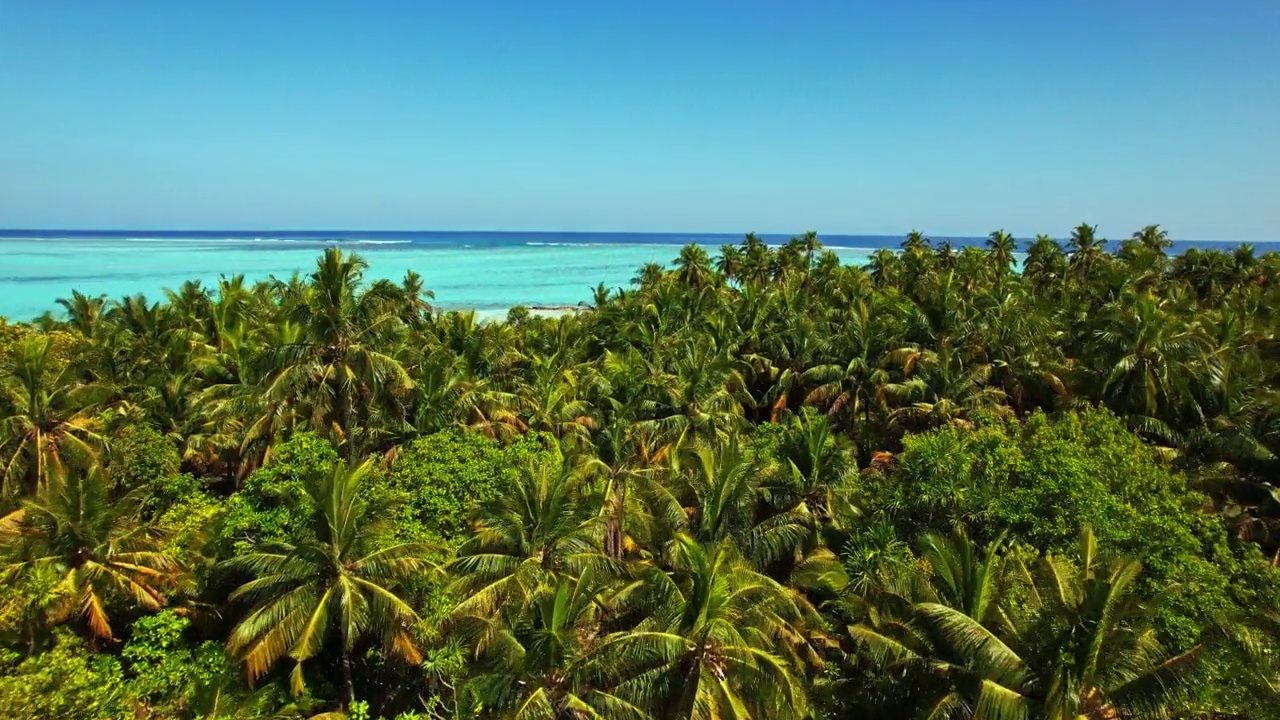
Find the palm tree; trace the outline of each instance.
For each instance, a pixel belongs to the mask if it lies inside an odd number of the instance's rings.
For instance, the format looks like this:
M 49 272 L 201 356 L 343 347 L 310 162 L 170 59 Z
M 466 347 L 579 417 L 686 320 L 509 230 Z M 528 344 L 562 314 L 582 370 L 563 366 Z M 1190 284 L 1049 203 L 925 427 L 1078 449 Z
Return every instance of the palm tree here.
M 897 286 L 901 277 L 902 261 L 900 256 L 892 250 L 887 248 L 879 248 L 872 253 L 865 269 L 878 287 Z
M 1085 277 L 1105 259 L 1105 240 L 1096 237 L 1096 226 L 1092 226 L 1082 223 L 1073 230 L 1068 244 L 1070 252 L 1070 269 L 1079 277 Z
M 1064 361 L 1062 348 L 1055 342 L 1064 335 L 1046 314 L 1039 309 L 1033 297 L 1022 288 L 1015 286 L 1011 291 L 978 298 L 974 308 L 980 312 L 969 324 L 969 333 L 958 343 L 973 358 L 991 366 L 991 385 L 1000 387 L 1013 411 L 1020 415 L 1035 407 L 1054 408 L 1066 395 L 1067 389 L 1062 377 Z
M 52 473 L 66 470 L 67 461 L 77 462 L 87 467 L 93 463 L 103 442 L 96 419 L 90 412 L 102 395 L 102 390 L 76 381 L 71 364 L 52 357 L 53 340 L 49 335 L 25 337 L 15 348 L 15 364 L 10 374 L 0 380 L 0 407 L 8 407 L 8 414 L 0 419 L 3 447 L 8 455 L 4 478 L 4 486 L 25 477 L 29 493 L 47 484 Z
M 482 509 L 474 523 L 471 537 L 459 548 L 457 557 L 446 566 L 454 577 L 453 588 L 462 600 L 454 610 L 455 616 L 486 615 L 503 608 L 522 608 L 540 586 L 590 570 L 598 572 L 598 577 L 608 577 L 616 567 L 599 547 L 601 521 L 598 498 L 588 488 L 589 476 L 576 458 L 570 457 L 556 467 L 541 462 L 524 468 L 520 480 L 489 507 Z
M 1008 408 L 1001 404 L 1006 398 L 1002 390 L 989 384 L 993 366 L 985 363 L 966 364 L 957 351 L 944 343 L 938 349 L 904 353 L 904 382 L 887 385 L 884 393 L 902 403 L 890 416 L 893 420 L 909 428 L 925 428 L 950 424 L 969 427 L 976 413 L 986 410 L 998 413 L 1008 413 Z
M 741 279 L 744 284 L 764 285 L 772 278 L 772 253 L 766 243 L 754 233 L 748 233 L 740 245 L 742 254 L 741 261 Z
M 803 379 L 812 388 L 804 399 L 806 403 L 826 409 L 829 416 L 845 427 L 865 429 L 871 424 L 873 411 L 882 403 L 881 392 L 890 379 L 886 366 L 890 353 L 900 350 L 899 340 L 901 333 L 898 320 L 899 308 L 893 304 L 877 302 L 875 298 L 860 299 L 846 310 L 842 322 L 842 332 L 836 339 L 833 357 L 844 361 L 813 365 L 803 372 Z
M 1235 285 L 1261 285 L 1265 279 L 1265 273 L 1261 273 L 1261 267 L 1255 254 L 1255 247 L 1248 243 L 1243 243 L 1233 251 L 1232 256 L 1235 269 Z
M 1094 336 L 1099 364 L 1106 373 L 1101 389 L 1102 395 L 1117 412 L 1127 414 L 1138 430 L 1167 439 L 1171 436 L 1171 423 L 1187 411 L 1192 387 L 1199 385 L 1200 366 L 1208 360 L 1209 343 L 1199 325 L 1186 323 L 1164 302 L 1147 292 L 1122 299 L 1108 307 Z M 1209 368 L 1204 376 L 1214 375 Z
M 109 481 L 100 467 L 95 466 L 86 472 L 68 472 L 58 467 L 36 494 L 22 502 L 19 508 L 0 519 L 0 552 L 5 560 L 0 578 L 9 583 L 45 573 L 55 582 L 44 587 L 50 600 L 42 603 L 45 615 L 56 623 L 75 617 L 81 619 L 94 642 L 115 639 L 108 609 L 114 602 L 125 602 L 145 610 L 157 610 L 166 603 L 164 591 L 175 586 L 180 570 L 174 558 L 161 549 L 163 537 L 155 528 L 139 520 L 141 496 L 136 492 L 122 498 L 109 497 Z
M 1002 229 L 990 233 L 986 243 L 991 261 L 995 266 L 998 275 L 1002 277 L 1008 274 L 1010 268 L 1014 262 L 1017 243 L 1013 236 Z
M 1068 259 L 1059 243 L 1047 235 L 1038 235 L 1027 248 L 1027 255 L 1022 267 L 1022 275 L 1033 283 L 1038 290 L 1051 284 L 1059 282 L 1066 277 L 1068 266 Z
M 901 244 L 902 250 L 908 254 L 917 254 L 927 251 L 931 246 L 931 241 L 922 233 L 916 230 L 911 230 Z
M 406 326 L 418 329 L 422 328 L 426 320 L 433 315 L 433 307 L 429 302 L 435 298 L 434 292 L 425 288 L 421 275 L 410 269 L 405 275 L 400 286 L 401 296 L 401 320 Z
M 106 295 L 101 295 L 94 297 L 87 296 L 77 291 L 73 290 L 71 299 L 61 298 L 56 302 L 63 307 L 67 316 L 67 323 L 87 338 L 93 338 L 97 336 L 102 323 L 106 302 Z
M 742 398 L 745 384 L 741 374 L 739 362 L 732 353 L 715 347 L 711 340 L 688 348 L 672 362 L 671 371 L 656 378 L 660 390 L 641 403 L 641 411 L 648 416 L 638 424 L 641 430 L 651 433 L 669 450 L 693 438 L 712 439 L 725 434 L 741 424 L 743 416 Z
M 530 382 L 521 387 L 519 392 L 528 410 L 526 425 L 529 429 L 549 432 L 560 438 L 584 439 L 593 423 L 591 404 L 583 397 L 584 373 L 585 368 L 563 367 L 555 357 L 535 367 Z
M 640 268 L 636 275 L 631 280 L 632 284 L 646 287 L 650 287 L 657 284 L 664 276 L 666 271 L 662 265 L 658 263 L 647 263 Z
M 475 648 L 482 670 L 461 689 L 464 698 L 480 708 L 482 717 L 511 717 L 544 720 L 574 720 L 578 718 L 628 718 L 648 720 L 650 714 L 610 692 L 612 670 L 618 660 L 597 653 L 603 623 L 609 619 L 613 594 L 588 571 L 580 578 L 561 578 L 557 583 L 538 586 L 529 598 L 527 607 L 505 623 L 506 616 L 472 616 L 461 627 L 461 633 Z
M 725 717 L 805 718 L 809 703 L 801 683 L 806 611 L 796 596 L 782 586 L 739 561 L 732 547 L 721 543 L 704 546 L 683 534 L 674 540 L 673 570 L 670 575 L 656 569 L 648 575 L 648 587 L 657 609 L 635 628 L 610 635 L 599 645 L 598 654 L 619 660 L 616 676 L 625 679 L 612 689 L 613 694 L 662 717 L 683 720 L 708 720 Z
M 738 280 L 742 271 L 743 251 L 733 244 L 725 244 L 720 247 L 720 253 L 715 262 L 716 270 L 730 280 Z
M 294 343 L 276 347 L 271 351 L 272 376 L 264 394 L 269 404 L 295 408 L 309 416 L 309 426 L 328 432 L 346 443 L 349 458 L 355 458 L 357 450 L 352 435 L 355 420 L 366 420 L 373 402 L 388 408 L 392 399 L 413 385 L 402 364 L 386 352 L 385 338 L 399 323 L 390 294 L 375 287 L 361 293 L 359 284 L 366 262 L 358 256 L 346 256 L 336 247 L 326 251 L 304 291 L 294 315 L 304 334 Z M 273 423 L 274 415 L 261 418 L 258 425 Z
M 856 468 L 855 462 L 841 442 L 844 438 L 833 433 L 826 417 L 807 407 L 785 424 L 775 452 L 783 465 L 782 470 L 786 483 L 784 492 L 787 496 L 787 502 L 800 516 L 812 518 L 811 523 L 838 530 L 858 513 L 853 504 L 849 477 Z
M 442 348 L 433 348 L 409 361 L 406 369 L 415 380 L 406 408 L 409 428 L 402 439 L 422 434 L 434 433 L 456 426 L 465 426 L 467 417 L 462 404 L 462 399 L 469 389 L 465 370 L 453 355 Z
M 903 679 L 896 698 L 897 712 L 969 718 L 1048 718 L 1052 720 L 1108 720 L 1119 717 L 1164 717 L 1180 708 L 1187 690 L 1188 670 L 1199 654 L 1199 647 L 1179 655 L 1169 656 L 1155 639 L 1154 610 L 1134 591 L 1141 565 L 1129 559 L 1100 560 L 1092 533 L 1085 529 L 1075 563 L 1045 557 L 1034 576 L 1018 563 L 1000 558 L 998 544 L 982 554 L 966 538 L 928 540 L 926 553 L 934 587 L 923 590 L 924 600 L 911 603 L 904 617 L 891 621 L 874 612 L 850 630 L 859 649 L 875 662 Z M 997 593 L 999 586 L 1019 588 L 1007 601 Z M 1007 584 L 997 578 L 1007 569 Z
M 1157 224 L 1145 226 L 1142 230 L 1133 233 L 1132 238 L 1145 248 L 1152 252 L 1164 255 L 1167 250 L 1172 247 L 1173 243 L 1168 233 Z
M 641 503 L 636 491 L 645 489 L 654 474 L 654 469 L 644 467 L 646 458 L 641 454 L 629 421 L 614 417 L 611 422 L 600 429 L 595 440 L 596 457 L 588 465 L 604 483 L 601 514 L 605 521 L 602 543 L 605 553 L 614 560 L 622 560 L 629 540 L 638 530 L 636 521 L 648 513 L 641 509 Z
M 717 285 L 718 277 L 705 250 L 696 244 L 689 244 L 682 248 L 675 264 L 677 279 L 686 286 L 696 289 Z
M 256 551 L 224 562 L 225 570 L 254 576 L 231 593 L 230 601 L 249 603 L 250 609 L 233 630 L 228 641 L 228 650 L 242 659 L 251 681 L 262 676 L 285 654 L 296 663 L 290 681 L 296 694 L 304 688 L 303 664 L 321 652 L 328 638 L 335 635 L 340 656 L 342 709 L 348 709 L 355 696 L 350 657 L 359 639 L 377 636 L 387 654 L 413 664 L 422 660 L 413 635 L 421 619 L 401 595 L 403 583 L 416 573 L 428 570 L 427 548 L 416 543 L 379 544 L 385 533 L 362 496 L 362 485 L 372 466 L 368 462 L 352 468 L 338 466 L 330 473 L 305 479 L 305 488 L 316 509 L 312 521 L 314 537 L 296 545 L 283 543 L 264 545 Z
M 735 439 L 716 446 L 703 442 L 686 449 L 680 457 L 673 459 L 673 477 L 665 484 L 656 488 L 651 502 L 659 521 L 665 525 L 669 533 L 685 533 L 702 544 L 728 543 L 735 547 L 740 556 L 762 567 L 793 554 L 809 536 L 810 529 L 805 515 L 794 507 L 762 512 L 765 496 L 761 486 L 771 474 L 761 459 L 749 457 Z
M 798 248 L 803 254 L 804 258 L 804 262 L 803 266 L 806 272 L 810 270 L 814 267 L 814 261 L 822 247 L 822 244 L 815 231 L 808 231 L 795 239 Z

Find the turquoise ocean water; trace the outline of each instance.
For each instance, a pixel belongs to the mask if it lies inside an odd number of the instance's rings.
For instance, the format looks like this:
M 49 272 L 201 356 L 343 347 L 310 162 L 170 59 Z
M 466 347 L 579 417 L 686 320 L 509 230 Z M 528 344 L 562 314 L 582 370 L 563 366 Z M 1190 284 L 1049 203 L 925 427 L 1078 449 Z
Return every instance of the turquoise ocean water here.
M 600 282 L 611 288 L 628 286 L 638 267 L 650 262 L 670 264 L 683 244 L 696 241 L 713 254 L 721 244 L 740 242 L 742 235 L 480 232 L 280 232 L 0 231 L 0 316 L 24 321 L 58 309 L 56 299 L 70 296 L 72 290 L 114 298 L 140 293 L 159 301 L 164 290 L 196 278 L 210 285 L 223 275 L 244 274 L 250 281 L 310 272 L 325 247 L 336 246 L 361 254 L 371 265 L 366 277 L 399 280 L 411 268 L 423 276 L 425 285 L 436 292 L 436 303 L 444 309 L 475 309 L 485 316 L 497 317 L 515 305 L 570 305 L 589 300 L 593 288 Z M 876 248 L 899 246 L 900 236 L 823 236 L 821 240 L 847 263 L 862 264 Z M 946 238 L 957 246 L 981 244 L 981 238 Z M 784 236 L 764 236 L 771 243 L 785 242 Z

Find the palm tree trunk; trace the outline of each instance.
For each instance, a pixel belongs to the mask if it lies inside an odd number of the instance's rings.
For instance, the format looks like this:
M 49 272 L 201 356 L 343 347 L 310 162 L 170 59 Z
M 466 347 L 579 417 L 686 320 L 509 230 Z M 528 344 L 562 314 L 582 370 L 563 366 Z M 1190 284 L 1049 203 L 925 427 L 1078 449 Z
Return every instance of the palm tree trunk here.
M 35 448 L 36 454 L 36 471 L 33 485 L 30 489 L 33 493 L 39 490 L 41 483 L 46 483 L 44 461 L 44 452 L 43 443 L 44 437 L 39 426 L 36 429 Z
M 605 545 L 606 552 L 610 558 L 617 560 L 622 558 L 623 552 L 623 519 L 625 511 L 627 488 L 625 479 L 619 478 L 615 497 L 616 503 L 606 528 Z
M 700 672 L 705 652 L 704 648 L 706 640 L 705 633 L 700 641 L 700 645 L 692 659 L 690 669 L 686 672 L 678 707 L 681 718 L 693 718 L 696 704 Z
M 350 654 L 346 646 L 346 638 L 344 637 L 341 655 L 342 687 L 342 709 L 345 713 L 349 711 L 354 701 L 354 688 L 351 664 L 350 659 Z
M 347 446 L 347 454 L 349 463 L 354 463 L 355 457 L 355 448 L 350 425 L 350 412 L 348 392 L 345 385 L 339 380 L 336 396 L 338 406 L 339 426 Z

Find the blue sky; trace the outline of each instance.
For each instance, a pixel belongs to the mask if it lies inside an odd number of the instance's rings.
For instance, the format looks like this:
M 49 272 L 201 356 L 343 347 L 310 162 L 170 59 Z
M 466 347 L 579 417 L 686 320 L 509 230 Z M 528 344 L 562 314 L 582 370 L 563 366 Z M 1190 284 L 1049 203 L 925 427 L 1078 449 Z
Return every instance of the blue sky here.
M 1275 0 L 912 0 L 861 2 L 573 2 L 561 1 L 391 2 L 0 0 L 0 227 L 285 229 L 292 228 L 827 232 L 832 233 L 973 235 L 1004 227 L 1020 235 L 1064 232 L 1085 219 L 1113 238 L 1158 221 L 1180 238 L 1280 241 L 1280 3 Z

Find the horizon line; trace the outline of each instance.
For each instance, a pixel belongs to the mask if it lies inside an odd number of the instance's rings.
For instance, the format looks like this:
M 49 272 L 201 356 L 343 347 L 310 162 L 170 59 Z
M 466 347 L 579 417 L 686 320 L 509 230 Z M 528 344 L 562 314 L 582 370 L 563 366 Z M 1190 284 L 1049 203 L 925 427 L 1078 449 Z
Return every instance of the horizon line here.
M 403 229 L 387 230 L 354 228 L 260 228 L 238 229 L 213 228 L 72 228 L 41 227 L 37 228 L 0 228 L 0 238 L 14 238 L 14 233 L 173 233 L 178 236 L 182 233 L 219 233 L 236 234 L 305 233 L 309 234 L 352 233 L 406 234 L 445 233 L 469 234 L 498 233 L 541 235 L 617 235 L 650 236 L 692 235 L 723 237 L 744 237 L 749 234 L 777 237 L 796 237 L 805 233 L 760 231 L 737 232 L 680 230 L 674 231 L 595 230 L 491 229 Z M 825 237 L 906 238 L 908 233 L 852 233 L 815 231 L 820 239 Z M 1247 241 L 1243 240 L 1188 238 L 1172 237 L 1175 242 L 1229 243 L 1240 244 L 1280 244 L 1280 239 Z M 924 237 L 931 240 L 984 240 L 990 235 L 932 234 L 925 232 Z M 1037 235 L 1013 235 L 1015 239 L 1034 239 Z M 1129 237 L 1104 238 L 1108 242 L 1119 242 Z M 1050 236 L 1055 240 L 1066 239 Z

